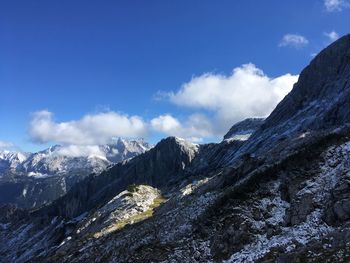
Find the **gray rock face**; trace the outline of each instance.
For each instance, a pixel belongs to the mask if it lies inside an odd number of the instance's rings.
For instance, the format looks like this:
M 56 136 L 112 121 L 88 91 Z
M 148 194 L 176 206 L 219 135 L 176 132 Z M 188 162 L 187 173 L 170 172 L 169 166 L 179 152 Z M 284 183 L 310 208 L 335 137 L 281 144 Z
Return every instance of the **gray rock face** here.
M 185 168 L 190 165 L 198 151 L 198 145 L 193 144 L 182 139 L 174 137 L 170 137 L 161 141 L 153 148 L 147 152 L 132 159 L 118 164 L 97 176 L 90 176 L 83 181 L 72 188 L 70 192 L 62 198 L 53 203 L 53 205 L 40 212 L 46 214 L 48 213 L 53 216 L 74 217 L 94 207 L 104 203 L 131 184 L 147 184 L 154 187 L 163 188 L 175 181 L 180 179 L 184 174 Z
M 230 139 L 226 139 L 219 143 L 215 143 L 199 145 L 199 149 L 198 153 L 195 157 L 188 170 L 188 172 L 195 174 L 204 173 L 208 174 L 214 171 L 225 167 L 225 164 L 222 163 L 222 161 L 230 152 L 235 150 L 242 146 L 246 142 L 243 140 Z
M 23 220 L 23 218 L 28 219 L 29 219 L 29 215 L 28 211 L 21 209 L 17 208 L 15 205 L 9 204 L 7 205 L 0 206 L 0 224 L 2 224 L 2 228 L 6 228 L 6 224 L 11 223 L 15 223 L 18 221 Z M 0 228 L 1 230 L 1 226 Z
M 350 110 L 349 106 L 350 68 L 350 34 L 336 41 L 318 54 L 311 62 L 301 73 L 298 81 L 295 85 L 293 89 L 276 108 L 263 125 L 263 129 L 267 129 L 270 127 L 275 127 L 287 122 L 289 123 L 293 122 L 298 124 L 299 129 L 306 129 L 327 128 L 336 125 L 342 125 L 350 121 Z
M 235 162 L 237 158 L 243 154 L 249 154 L 254 153 L 255 156 L 263 156 L 268 159 L 278 156 L 277 151 L 282 155 L 288 155 L 287 151 L 291 151 L 294 146 L 298 144 L 297 142 L 289 143 L 290 140 L 299 141 L 307 140 L 308 138 L 323 132 L 328 132 L 350 122 L 350 35 L 346 35 L 335 42 L 319 53 L 301 73 L 298 82 L 294 85 L 293 89 L 277 106 L 258 131 L 252 135 L 248 141 L 237 151 L 233 151 L 225 158 L 227 164 Z
M 67 181 L 70 179 L 58 176 L 40 179 L 34 179 L 30 178 L 26 179 L 22 179 L 15 182 L 5 182 L 0 184 L 0 204 L 14 204 L 19 207 L 28 209 L 41 207 L 42 206 L 48 204 L 54 200 L 65 194 L 69 188 Z
M 349 220 L 350 218 L 350 172 L 342 174 L 341 179 L 335 185 L 330 197 L 325 214 L 325 220 L 331 225 L 335 225 L 340 224 Z

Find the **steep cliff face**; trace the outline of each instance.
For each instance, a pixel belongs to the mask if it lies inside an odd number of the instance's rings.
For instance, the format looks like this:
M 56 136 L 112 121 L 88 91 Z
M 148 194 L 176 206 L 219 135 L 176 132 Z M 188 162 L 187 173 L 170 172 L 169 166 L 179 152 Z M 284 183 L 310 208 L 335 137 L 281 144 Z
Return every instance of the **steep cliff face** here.
M 311 62 L 301 73 L 298 81 L 291 92 L 278 104 L 276 108 L 257 131 L 252 135 L 248 142 L 238 150 L 231 151 L 225 158 L 225 164 L 232 164 L 244 154 L 251 154 L 254 156 L 272 160 L 281 155 L 288 155 L 297 146 L 304 141 L 314 136 L 322 136 L 322 134 L 341 127 L 350 122 L 350 53 L 350 36 L 348 35 L 341 38 L 322 51 Z M 293 139 L 293 143 L 289 142 Z
M 298 123 L 298 129 L 307 129 L 328 128 L 337 125 L 342 125 L 350 121 L 350 111 L 349 106 L 350 68 L 350 37 L 348 34 L 332 44 L 318 54 L 311 62 L 301 73 L 298 81 L 295 85 L 293 89 L 276 108 L 268 118 L 263 126 L 263 130 L 278 126 L 285 123 Z
M 198 145 L 193 144 L 182 139 L 174 137 L 170 137 L 161 141 L 153 148 L 147 152 L 128 161 L 120 163 L 97 176 L 91 176 L 75 186 L 67 195 L 60 199 L 51 206 L 44 210 L 44 214 L 48 213 L 53 216 L 73 217 L 104 203 L 131 184 L 147 184 L 159 188 L 163 188 L 182 177 L 186 167 L 190 165 L 198 151 Z

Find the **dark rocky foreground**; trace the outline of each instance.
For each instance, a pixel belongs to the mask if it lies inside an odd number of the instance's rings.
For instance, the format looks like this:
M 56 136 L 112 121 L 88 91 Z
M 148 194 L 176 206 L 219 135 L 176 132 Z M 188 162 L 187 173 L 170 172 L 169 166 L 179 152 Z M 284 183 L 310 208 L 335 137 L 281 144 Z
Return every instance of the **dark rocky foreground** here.
M 226 140 L 219 144 L 194 145 L 178 138 L 169 138 L 162 141 L 151 150 L 128 161 L 118 164 L 100 175 L 88 177 L 71 189 L 67 194 L 50 205 L 35 211 L 22 211 L 10 206 L 1 208 L 0 259 L 4 262 L 350 262 L 350 34 L 340 39 L 321 52 L 302 72 L 292 91 L 246 141 Z

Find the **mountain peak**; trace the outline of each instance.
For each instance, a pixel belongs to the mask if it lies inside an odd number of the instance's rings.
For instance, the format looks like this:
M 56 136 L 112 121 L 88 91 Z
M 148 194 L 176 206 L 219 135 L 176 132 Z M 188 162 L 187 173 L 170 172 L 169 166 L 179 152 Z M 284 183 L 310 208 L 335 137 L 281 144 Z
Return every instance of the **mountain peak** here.
M 155 147 L 161 149 L 165 147 L 172 148 L 178 148 L 182 151 L 186 152 L 190 157 L 190 159 L 192 159 L 198 151 L 199 147 L 199 145 L 197 144 L 195 144 L 182 138 L 174 136 L 171 136 L 161 140 Z
M 335 121 L 333 124 L 348 122 L 350 117 L 350 107 L 343 107 L 339 112 L 335 112 L 339 105 L 340 100 L 344 103 L 350 92 L 350 84 L 348 81 L 350 77 L 350 34 L 339 39 L 320 52 L 301 73 L 298 81 L 294 86 L 293 90 L 283 99 L 267 119 L 263 126 L 266 128 L 279 124 L 298 115 L 303 114 L 302 111 L 304 109 L 314 113 L 315 117 L 323 115 L 322 119 L 317 118 L 317 123 L 321 120 L 325 121 L 329 124 Z M 316 118 L 311 118 L 308 123 L 314 122 Z M 329 119 L 332 114 L 334 115 L 333 121 Z
M 183 138 L 175 136 L 171 136 L 167 137 L 161 140 L 160 142 L 165 143 L 165 142 L 169 143 L 186 144 L 190 145 L 194 145 L 194 144 L 190 142 Z
M 279 103 L 275 109 L 259 128 L 242 147 L 229 153 L 224 159 L 224 163 L 232 163 L 244 154 L 254 153 L 255 156 L 263 156 L 268 159 L 279 156 L 275 152 L 285 152 L 280 155 L 286 155 L 288 151 L 293 151 L 297 144 L 295 140 L 305 140 L 317 133 L 328 133 L 350 122 L 350 35 L 346 35 L 333 43 L 322 51 L 311 62 L 301 73 L 298 82 L 294 84 L 292 91 Z M 273 151 L 275 154 L 266 154 Z M 294 140 L 292 144 L 290 140 Z

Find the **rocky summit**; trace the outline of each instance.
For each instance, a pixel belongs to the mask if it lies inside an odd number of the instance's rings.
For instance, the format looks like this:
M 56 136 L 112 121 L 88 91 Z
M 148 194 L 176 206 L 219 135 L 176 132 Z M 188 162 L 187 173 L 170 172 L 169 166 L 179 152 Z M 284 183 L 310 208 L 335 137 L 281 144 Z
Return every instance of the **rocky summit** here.
M 0 262 L 195 262 L 350 262 L 350 34 L 341 38 L 319 53 L 301 73 L 297 83 L 266 120 L 250 119 L 233 126 L 221 143 L 197 145 L 175 137 L 164 139 L 151 149 L 133 158 L 118 163 L 99 173 L 92 174 L 77 183 L 65 194 L 53 202 L 37 209 L 22 209 L 12 205 L 1 206 L 0 223 Z M 12 156 L 16 163 L 20 162 L 22 156 Z

